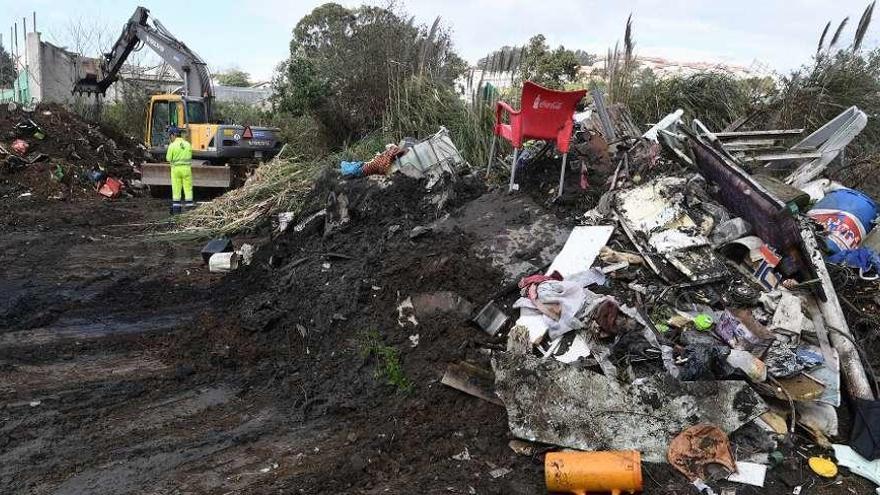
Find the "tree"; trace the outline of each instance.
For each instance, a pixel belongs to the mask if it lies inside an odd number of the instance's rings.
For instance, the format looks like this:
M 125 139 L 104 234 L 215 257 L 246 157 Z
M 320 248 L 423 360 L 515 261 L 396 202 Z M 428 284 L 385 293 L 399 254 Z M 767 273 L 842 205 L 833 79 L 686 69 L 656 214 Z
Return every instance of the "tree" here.
M 589 53 L 583 50 L 578 49 L 573 52 L 579 64 L 583 66 L 590 65 L 594 64 L 599 58 L 594 54 Z
M 519 66 L 522 55 L 525 47 L 514 47 L 505 45 L 501 48 L 492 52 L 488 55 L 478 60 L 477 67 L 489 72 L 506 72 L 514 70 Z
M 10 55 L 2 45 L 0 45 L 0 87 L 7 88 L 12 86 L 17 75 L 13 61 Z
M 225 71 L 216 73 L 215 76 L 220 85 L 239 87 L 247 87 L 251 86 L 250 77 L 249 73 L 248 73 L 236 68 L 232 68 Z
M 519 67 L 519 75 L 522 80 L 529 80 L 550 88 L 562 88 L 565 83 L 574 81 L 577 76 L 580 63 L 575 53 L 561 46 L 554 50 L 550 49 L 546 43 L 546 39 L 541 33 L 530 39 L 528 44 L 523 52 L 521 63 Z
M 366 6 L 350 9 L 334 3 L 327 3 L 316 8 L 296 24 L 290 44 L 290 57 L 273 79 L 274 101 L 278 108 L 296 114 L 309 113 L 321 123 L 331 142 L 341 143 L 379 128 L 392 88 L 400 87 L 399 82 L 413 76 L 426 77 L 450 86 L 456 77 L 464 71 L 466 64 L 452 49 L 449 34 L 439 26 L 439 17 L 430 27 L 415 24 L 414 19 L 388 8 Z

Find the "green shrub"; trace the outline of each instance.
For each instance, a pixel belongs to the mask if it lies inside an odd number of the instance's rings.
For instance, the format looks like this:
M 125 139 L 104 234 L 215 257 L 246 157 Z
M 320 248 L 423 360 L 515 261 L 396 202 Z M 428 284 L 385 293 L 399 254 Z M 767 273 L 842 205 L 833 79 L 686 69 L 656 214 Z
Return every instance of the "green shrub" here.
M 736 119 L 751 113 L 773 87 L 771 81 L 760 79 L 738 79 L 728 74 L 715 72 L 703 72 L 685 76 L 675 76 L 659 78 L 646 69 L 639 73 L 629 94 L 628 106 L 636 122 L 641 125 L 656 122 L 664 116 L 679 108 L 683 109 L 687 118 L 697 118 L 710 129 L 719 131 Z
M 290 59 L 280 67 L 274 82 L 276 107 L 295 116 L 309 114 L 318 122 L 327 142 L 338 148 L 376 130 L 381 126 L 392 84 L 414 75 L 425 75 L 450 85 L 465 68 L 465 63 L 452 49 L 449 34 L 439 26 L 439 17 L 430 27 L 416 25 L 412 18 L 393 8 L 362 6 L 350 9 L 333 3 L 328 3 L 316 8 L 297 23 L 290 45 Z
M 880 113 L 880 48 L 867 52 L 840 51 L 833 54 L 818 54 L 811 66 L 804 66 L 781 81 L 779 96 L 770 105 L 767 125 L 794 128 L 806 128 L 810 133 L 850 106 L 855 105 L 872 117 Z M 859 155 L 880 151 L 880 125 L 876 118 L 869 118 L 867 126 L 853 143 L 852 152 Z
M 368 331 L 363 332 L 359 335 L 361 356 L 367 358 L 372 357 L 376 359 L 376 367 L 373 375 L 378 379 L 384 378 L 388 384 L 393 385 L 399 392 L 408 393 L 412 391 L 413 386 L 410 380 L 406 377 L 400 361 L 400 354 L 398 349 L 384 344 L 377 330 L 373 329 Z

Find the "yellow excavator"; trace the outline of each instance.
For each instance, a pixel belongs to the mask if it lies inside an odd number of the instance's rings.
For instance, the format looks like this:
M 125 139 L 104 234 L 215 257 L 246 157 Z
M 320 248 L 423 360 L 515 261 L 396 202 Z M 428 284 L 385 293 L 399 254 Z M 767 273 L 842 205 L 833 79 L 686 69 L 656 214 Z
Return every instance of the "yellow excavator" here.
M 118 78 L 119 72 L 130 53 L 142 44 L 150 47 L 182 77 L 183 84 L 179 94 L 158 94 L 151 97 L 147 114 L 144 139 L 148 152 L 158 162 L 163 162 L 168 143 L 167 128 L 172 125 L 181 128 L 192 145 L 194 160 L 192 168 L 194 187 L 231 187 L 233 175 L 229 163 L 231 159 L 241 158 L 267 161 L 280 151 L 282 144 L 278 138 L 278 129 L 214 123 L 212 116 L 213 86 L 207 64 L 192 50 L 172 35 L 158 20 L 150 18 L 149 10 L 138 6 L 131 18 L 127 21 L 119 38 L 110 52 L 104 54 L 98 72 L 89 74 L 75 83 L 74 91 L 78 93 L 103 95 Z M 142 181 L 149 185 L 170 185 L 170 171 L 168 163 L 148 163 L 143 166 Z

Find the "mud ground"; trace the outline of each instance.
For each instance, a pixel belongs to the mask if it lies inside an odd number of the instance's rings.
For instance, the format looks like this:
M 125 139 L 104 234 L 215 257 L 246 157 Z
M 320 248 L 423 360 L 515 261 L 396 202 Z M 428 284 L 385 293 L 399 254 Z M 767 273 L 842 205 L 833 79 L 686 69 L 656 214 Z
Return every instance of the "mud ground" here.
M 142 198 L 66 202 L 6 198 L 0 215 L 0 493 L 32 494 L 323 493 L 544 494 L 542 454 L 514 454 L 504 408 L 448 388 L 439 382 L 448 364 L 464 361 L 486 366 L 490 351 L 504 349 L 504 337 L 489 337 L 455 314 L 417 314 L 419 326 L 398 325 L 396 307 L 402 296 L 451 290 L 477 305 L 504 291 L 504 275 L 470 254 L 474 239 L 464 231 L 410 238 L 410 229 L 437 221 L 442 216 L 415 183 L 382 189 L 354 183 L 343 190 L 324 184 L 313 206 L 324 206 L 327 189 L 346 193 L 352 201 L 351 220 L 329 233 L 292 234 L 253 242 L 268 243 L 249 268 L 228 276 L 209 274 L 198 256 L 203 241 L 166 236 L 167 202 Z M 822 482 L 806 470 L 801 451 L 788 450 L 786 468 L 771 476 L 766 489 L 737 486 L 737 494 L 789 494 L 795 485 L 804 485 L 804 494 L 867 493 L 868 486 L 849 476 Z M 666 466 L 647 465 L 645 494 L 695 493 Z M 408 388 L 390 384 L 369 337 L 376 334 L 382 347 L 397 349 Z M 484 193 L 464 182 L 447 201 L 451 212 Z
M 358 353 L 358 343 L 340 342 L 353 348 L 338 360 L 322 354 L 313 358 L 302 352 L 299 342 L 246 338 L 232 308 L 241 301 L 235 282 L 207 272 L 198 253 L 203 243 L 159 236 L 167 216 L 167 202 L 142 198 L 105 201 L 50 202 L 6 197 L 0 217 L 0 329 L 0 492 L 25 494 L 180 493 L 406 493 L 412 487 L 425 487 L 428 493 L 468 493 L 471 486 L 483 493 L 532 493 L 542 484 L 539 464 L 508 450 L 504 408 L 478 401 L 439 384 L 439 376 L 414 383 L 423 398 L 415 400 L 376 379 L 372 363 Z M 299 375 L 319 375 L 334 366 L 351 366 L 369 390 L 362 401 L 356 383 L 337 383 L 331 372 L 323 378 L 325 388 L 312 396 L 296 382 Z M 487 473 L 502 466 L 515 470 L 496 481 Z M 468 448 L 470 461 L 451 459 Z

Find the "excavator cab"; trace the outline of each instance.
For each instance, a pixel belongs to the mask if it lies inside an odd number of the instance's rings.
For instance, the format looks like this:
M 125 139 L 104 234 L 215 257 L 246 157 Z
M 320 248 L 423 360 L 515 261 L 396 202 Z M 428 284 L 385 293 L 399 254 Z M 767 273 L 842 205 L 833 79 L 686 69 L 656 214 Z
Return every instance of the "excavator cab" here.
M 199 100 L 172 94 L 152 95 L 147 114 L 145 139 L 149 152 L 157 162 L 163 162 L 169 144 L 168 127 L 173 126 L 182 130 L 186 139 L 193 145 L 194 158 L 211 159 L 207 156 L 200 156 L 207 147 L 206 143 L 212 141 L 218 126 L 207 123 L 207 119 L 204 102 Z M 193 184 L 197 187 L 216 187 L 225 188 L 231 185 L 232 175 L 229 167 L 205 165 L 198 159 L 192 164 Z M 142 168 L 142 178 L 145 184 L 163 186 L 170 185 L 170 167 L 167 163 L 147 163 Z
M 208 124 L 207 113 L 204 101 L 172 94 L 152 95 L 147 116 L 145 141 L 151 154 L 158 160 L 162 160 L 168 145 L 168 137 L 167 130 L 169 126 L 177 127 L 183 130 L 187 139 L 192 143 L 195 156 L 202 155 L 202 151 L 208 151 L 208 145 L 215 135 L 217 126 Z M 211 158 L 206 155 L 201 158 Z
M 169 126 L 173 126 L 183 128 L 182 104 L 175 95 L 156 95 L 151 98 L 150 107 L 148 113 L 146 143 L 153 154 L 160 153 L 169 144 L 167 130 Z

